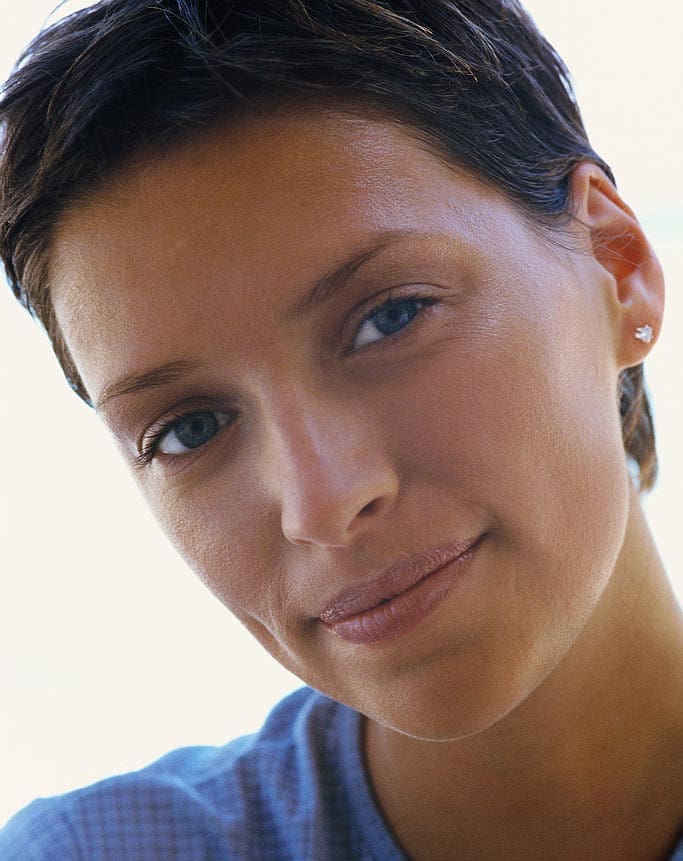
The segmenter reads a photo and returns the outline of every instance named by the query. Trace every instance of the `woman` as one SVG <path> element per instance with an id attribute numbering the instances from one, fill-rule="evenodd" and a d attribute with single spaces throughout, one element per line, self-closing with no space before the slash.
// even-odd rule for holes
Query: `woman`
<path id="1" fill-rule="evenodd" d="M 652 249 L 586 136 L 560 61 L 515 2 L 478 2 L 190 3 L 108 0 L 39 36 L 8 88 L 3 102 L 2 255 L 16 294 L 46 326 L 70 384 L 108 425 L 155 515 L 189 564 L 274 656 L 309 685 L 276 707 L 261 733 L 223 748 L 176 751 L 150 768 L 26 808 L 0 835 L 2 858 L 443 858 L 683 858 L 683 620 L 643 518 L 638 494 L 654 482 L 657 459 L 641 367 L 661 328 L 664 282 Z"/>

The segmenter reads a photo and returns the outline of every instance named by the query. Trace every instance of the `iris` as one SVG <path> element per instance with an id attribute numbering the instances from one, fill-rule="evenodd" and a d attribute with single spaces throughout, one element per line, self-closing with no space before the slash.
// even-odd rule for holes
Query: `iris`
<path id="1" fill-rule="evenodd" d="M 371 315 L 370 320 L 382 335 L 388 336 L 397 332 L 409 324 L 419 312 L 425 303 L 420 299 L 412 297 L 396 301 L 392 299 Z"/>
<path id="2" fill-rule="evenodd" d="M 208 442 L 220 429 L 220 423 L 216 414 L 210 411 L 197 411 L 188 414 L 176 420 L 172 427 L 172 432 L 179 443 L 189 449 L 196 448 Z"/>

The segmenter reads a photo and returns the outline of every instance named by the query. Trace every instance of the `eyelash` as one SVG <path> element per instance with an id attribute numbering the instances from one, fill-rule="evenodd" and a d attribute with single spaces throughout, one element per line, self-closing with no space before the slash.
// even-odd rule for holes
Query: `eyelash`
<path id="1" fill-rule="evenodd" d="M 213 413 L 217 415 L 236 418 L 235 412 L 231 410 L 221 409 L 205 404 L 194 404 L 190 407 L 180 408 L 168 415 L 156 428 L 150 435 L 147 431 L 141 445 L 140 450 L 134 459 L 135 466 L 141 468 L 149 464 L 157 454 L 160 445 L 165 436 L 172 430 L 175 424 L 196 413 Z M 183 457 L 200 450 L 213 439 L 213 435 L 207 442 L 185 452 L 167 456 L 171 458 Z M 219 430 L 234 423 L 228 418 L 221 426 Z"/>
<path id="2" fill-rule="evenodd" d="M 370 309 L 365 311 L 360 322 L 355 329 L 354 337 L 351 347 L 347 352 L 359 351 L 399 336 L 406 330 L 410 328 L 413 324 L 424 312 L 428 308 L 439 301 L 434 297 L 414 291 L 406 294 L 392 294 Z M 385 335 L 367 344 L 354 349 L 353 345 L 365 325 L 382 312 L 411 302 L 418 303 L 414 316 L 396 331 Z"/>
<path id="3" fill-rule="evenodd" d="M 391 295 L 365 313 L 355 331 L 354 341 L 357 339 L 364 326 L 380 313 L 407 303 L 414 302 L 419 304 L 413 317 L 396 331 L 381 337 L 356 349 L 360 350 L 399 336 L 405 329 L 409 328 L 426 309 L 436 303 L 436 299 L 413 292 L 405 295 Z M 225 415 L 225 411 L 219 410 L 207 405 L 196 404 L 189 408 L 178 409 L 163 420 L 148 438 L 143 440 L 140 452 L 135 457 L 135 465 L 140 468 L 149 464 L 157 454 L 161 442 L 179 421 L 188 417 L 194 413 L 204 412 Z M 208 441 L 196 447 L 197 452 L 202 449 L 226 426 L 232 423 L 228 419 Z M 187 452 L 167 455 L 172 458 L 185 457 L 195 449 L 191 449 Z M 354 352 L 353 348 L 348 352 Z"/>

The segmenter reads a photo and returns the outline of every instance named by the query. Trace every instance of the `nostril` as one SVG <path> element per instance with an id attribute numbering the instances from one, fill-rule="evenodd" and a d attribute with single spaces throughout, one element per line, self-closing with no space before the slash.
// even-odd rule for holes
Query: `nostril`
<path id="1" fill-rule="evenodd" d="M 358 513 L 357 517 L 363 517 L 375 514 L 379 505 L 379 499 L 374 499 L 365 505 Z"/>

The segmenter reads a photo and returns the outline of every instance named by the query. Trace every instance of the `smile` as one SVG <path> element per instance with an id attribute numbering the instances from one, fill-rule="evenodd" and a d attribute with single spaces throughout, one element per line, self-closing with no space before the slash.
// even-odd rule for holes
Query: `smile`
<path id="1" fill-rule="evenodd" d="M 354 644 L 368 645 L 391 639 L 413 628 L 430 615 L 463 573 L 485 537 L 485 533 L 475 539 L 445 548 L 439 548 L 412 556 L 394 566 L 374 581 L 356 586 L 341 593 L 319 614 L 320 621 L 339 638 Z"/>

